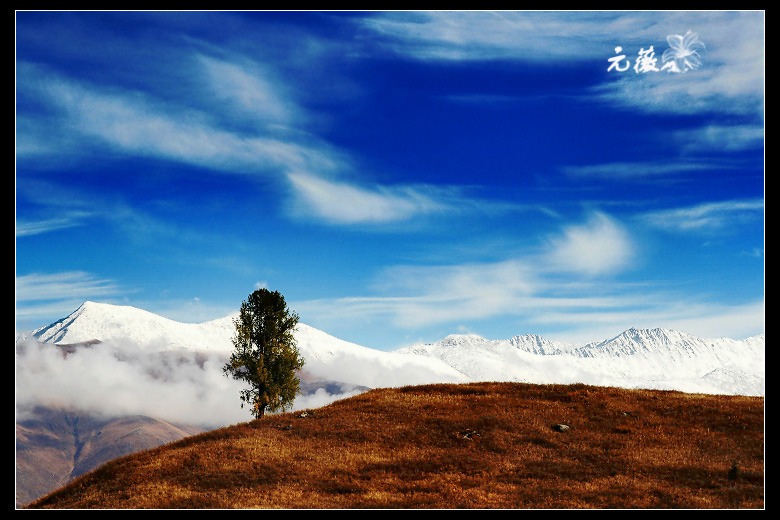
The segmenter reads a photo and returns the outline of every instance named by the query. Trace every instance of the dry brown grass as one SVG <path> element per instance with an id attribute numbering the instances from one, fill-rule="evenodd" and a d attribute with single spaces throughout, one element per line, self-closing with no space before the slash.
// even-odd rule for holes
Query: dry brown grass
<path id="1" fill-rule="evenodd" d="M 726 508 L 764 508 L 764 398 L 754 397 L 694 395 L 677 392 L 630 390 L 575 385 L 537 385 L 498 383 L 478 383 L 465 385 L 436 385 L 374 390 L 309 412 L 305 418 L 289 412 L 201 434 L 168 445 L 113 461 L 29 506 L 36 508 Z M 551 428 L 556 422 L 570 425 L 570 431 L 558 432 Z M 736 479 L 728 477 L 734 463 L 737 468 Z"/>

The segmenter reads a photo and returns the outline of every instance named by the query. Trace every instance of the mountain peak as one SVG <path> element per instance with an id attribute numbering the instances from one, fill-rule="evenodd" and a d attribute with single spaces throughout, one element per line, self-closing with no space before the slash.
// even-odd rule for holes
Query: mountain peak
<path id="1" fill-rule="evenodd" d="M 447 336 L 440 341 L 450 343 L 459 343 L 475 341 L 485 341 L 487 339 L 477 334 L 469 333 L 463 334 L 451 334 Z"/>
<path id="2" fill-rule="evenodd" d="M 89 300 L 87 300 L 79 306 L 74 312 L 80 312 L 94 310 L 104 308 L 102 309 L 113 307 L 121 307 L 123 306 L 113 304 L 101 303 L 96 302 Z"/>
<path id="3" fill-rule="evenodd" d="M 632 327 L 608 341 L 616 341 L 621 339 L 628 339 L 634 341 L 674 342 L 690 340 L 694 337 L 684 332 L 661 328 L 643 329 Z"/>
<path id="4" fill-rule="evenodd" d="M 112 340 L 129 340 L 141 345 L 155 344 L 164 345 L 171 349 L 188 349 L 206 351 L 232 350 L 232 345 L 229 340 L 233 325 L 228 319 L 212 321 L 209 325 L 181 323 L 135 307 L 86 301 L 65 318 L 33 332 L 33 336 L 39 341 L 47 343 L 66 344 L 78 343 L 95 340 L 105 341 Z M 229 327 L 231 332 L 225 332 Z"/>

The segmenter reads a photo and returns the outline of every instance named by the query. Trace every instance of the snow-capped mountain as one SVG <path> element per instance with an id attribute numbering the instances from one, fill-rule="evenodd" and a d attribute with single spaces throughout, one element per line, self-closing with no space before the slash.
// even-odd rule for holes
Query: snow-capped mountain
<path id="1" fill-rule="evenodd" d="M 207 352 L 228 352 L 232 351 L 231 336 L 234 332 L 233 317 L 229 316 L 212 321 L 195 324 L 177 322 L 135 307 L 104 304 L 87 301 L 67 317 L 32 332 L 32 337 L 43 343 L 74 344 L 94 340 L 104 342 L 115 341 L 126 341 L 145 346 L 155 346 L 169 350 L 176 350 L 180 349 Z"/>
<path id="2" fill-rule="evenodd" d="M 67 317 L 33 332 L 32 336 L 39 342 L 63 345 L 92 341 L 129 343 L 145 350 L 192 351 L 226 357 L 233 351 L 232 338 L 235 331 L 233 315 L 199 324 L 180 323 L 134 307 L 96 303 L 88 301 Z M 371 388 L 440 382 L 455 383 L 470 381 L 467 377 L 440 360 L 428 357 L 410 357 L 399 353 L 378 351 L 339 339 L 300 322 L 295 335 L 298 349 L 305 362 L 304 369 L 310 377 L 323 380 L 333 380 Z"/>
<path id="3" fill-rule="evenodd" d="M 765 371 L 765 340 L 763 334 L 740 341 L 727 338 L 703 339 L 682 332 L 663 329 L 641 330 L 632 328 L 611 339 L 579 345 L 550 341 L 535 335 L 516 336 L 508 340 L 490 340 L 474 335 L 451 335 L 436 343 L 405 347 L 398 352 L 439 358 L 474 380 L 494 380 L 539 383 L 579 383 L 634 388 L 670 389 L 691 392 L 721 394 L 764 395 Z"/>
<path id="4" fill-rule="evenodd" d="M 513 381 L 535 383 L 581 383 L 632 388 L 670 389 L 702 393 L 764 395 L 765 351 L 763 334 L 743 340 L 698 338 L 683 332 L 661 329 L 630 329 L 611 339 L 579 345 L 551 341 L 532 334 L 519 336 L 506 340 L 491 340 L 475 335 L 451 335 L 435 343 L 409 346 L 393 352 L 378 351 L 341 340 L 299 322 L 296 338 L 299 350 L 306 363 L 304 370 L 316 379 L 338 381 L 368 387 L 400 386 L 413 384 L 466 382 L 471 381 Z M 31 334 L 40 342 L 62 344 L 80 343 L 93 340 L 131 342 L 142 348 L 194 351 L 226 356 L 232 351 L 233 320 L 231 316 L 199 324 L 180 323 L 137 308 L 87 302 L 69 316 Z"/>

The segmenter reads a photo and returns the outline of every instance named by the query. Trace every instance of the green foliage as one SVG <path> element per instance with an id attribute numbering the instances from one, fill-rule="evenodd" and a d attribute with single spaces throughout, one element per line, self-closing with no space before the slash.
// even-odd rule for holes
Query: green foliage
<path id="1" fill-rule="evenodd" d="M 263 288 L 253 292 L 242 304 L 239 317 L 233 321 L 237 331 L 233 339 L 234 350 L 228 362 L 223 368 L 223 373 L 236 379 L 246 381 L 250 386 L 240 392 L 241 405 L 250 404 L 254 418 L 261 418 L 266 411 L 275 412 L 289 408 L 299 390 L 300 381 L 296 376 L 296 370 L 300 369 L 304 363 L 298 352 L 294 336 L 299 316 L 288 309 L 283 296 L 277 291 L 272 292 Z"/>

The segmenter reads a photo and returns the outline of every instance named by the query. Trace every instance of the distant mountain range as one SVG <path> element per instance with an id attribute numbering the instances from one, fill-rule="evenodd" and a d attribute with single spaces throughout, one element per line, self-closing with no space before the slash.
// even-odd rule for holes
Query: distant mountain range
<path id="1" fill-rule="evenodd" d="M 683 332 L 661 329 L 630 329 L 611 339 L 579 345 L 551 341 L 531 334 L 504 340 L 491 340 L 475 335 L 451 335 L 435 343 L 408 346 L 392 352 L 379 351 L 344 341 L 302 323 L 298 327 L 296 338 L 310 380 L 338 381 L 372 388 L 416 384 L 479 381 L 509 381 L 543 383 L 565 383 L 580 382 L 604 386 L 639 387 L 719 394 L 764 395 L 765 340 L 763 334 L 742 340 L 698 338 Z M 199 324 L 180 323 L 134 307 L 86 302 L 69 316 L 28 335 L 39 342 L 62 345 L 92 342 L 122 342 L 157 351 L 178 351 L 227 356 L 232 350 L 233 320 L 231 316 Z"/>
<path id="2" fill-rule="evenodd" d="M 166 443 L 202 430 L 252 419 L 247 412 L 238 410 L 238 395 L 221 374 L 221 366 L 232 351 L 233 316 L 198 324 L 180 323 L 134 307 L 86 302 L 67 317 L 27 334 L 17 334 L 17 504 L 22 504 L 44 494 L 112 458 Z M 662 389 L 714 394 L 765 395 L 765 342 L 763 334 L 743 340 L 698 338 L 682 332 L 660 329 L 644 330 L 630 329 L 611 339 L 580 345 L 553 342 L 535 335 L 518 336 L 505 340 L 491 340 L 475 335 L 451 335 L 435 343 L 414 345 L 388 353 L 344 341 L 301 323 L 295 337 L 305 364 L 300 376 L 302 392 L 293 409 L 313 408 L 372 388 L 441 383 L 496 381 L 539 383 L 583 383 L 600 386 Z"/>
<path id="3" fill-rule="evenodd" d="M 678 390 L 693 393 L 750 395 L 763 396 L 765 384 L 765 340 L 763 334 L 742 340 L 698 338 L 683 332 L 662 329 L 642 330 L 632 328 L 611 339 L 579 345 L 549 341 L 536 335 L 517 336 L 507 340 L 490 340 L 474 335 L 454 335 L 432 344 L 410 346 L 397 351 L 440 359 L 474 381 L 508 381 L 538 383 L 583 383 L 601 386 Z"/>

